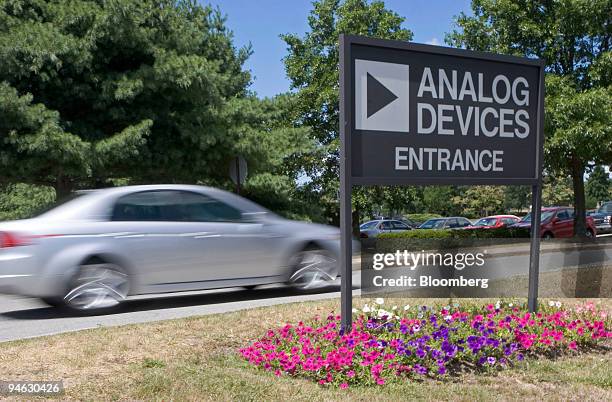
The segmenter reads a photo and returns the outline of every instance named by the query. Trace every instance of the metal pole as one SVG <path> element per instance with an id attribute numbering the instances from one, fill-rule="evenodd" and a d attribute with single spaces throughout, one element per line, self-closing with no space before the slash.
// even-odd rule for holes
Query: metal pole
<path id="1" fill-rule="evenodd" d="M 537 125 L 538 145 L 536 165 L 538 170 L 536 176 L 537 180 L 536 184 L 532 185 L 532 207 L 530 257 L 529 274 L 528 301 L 528 308 L 530 312 L 536 312 L 538 307 L 539 263 L 540 254 L 541 222 L 541 201 L 542 181 L 543 159 L 544 125 L 544 100 L 545 94 L 544 75 L 545 65 L 542 59 L 540 63 L 538 98 L 538 118 Z"/>
<path id="2" fill-rule="evenodd" d="M 538 293 L 539 271 L 540 242 L 541 198 L 541 186 L 537 184 L 532 186 L 532 203 L 531 236 L 530 257 L 529 274 L 528 307 L 530 312 L 536 312 L 538 307 L 537 302 Z"/>
<path id="3" fill-rule="evenodd" d="M 339 266 L 341 274 L 341 323 L 343 331 L 350 331 L 352 327 L 352 211 L 351 192 L 352 188 L 350 180 L 351 176 L 351 169 L 349 157 L 350 147 L 350 133 L 348 129 L 350 118 L 350 105 L 346 105 L 346 91 L 351 89 L 346 87 L 351 81 L 346 75 L 351 73 L 345 69 L 350 68 L 348 57 L 349 49 L 345 48 L 345 37 L 341 34 L 339 39 L 340 45 L 339 65 L 340 77 L 340 116 L 339 120 L 340 138 L 340 221 L 341 241 Z"/>

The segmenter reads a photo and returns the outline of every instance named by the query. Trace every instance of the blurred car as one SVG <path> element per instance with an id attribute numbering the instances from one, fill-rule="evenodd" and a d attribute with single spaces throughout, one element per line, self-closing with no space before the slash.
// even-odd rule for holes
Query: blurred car
<path id="1" fill-rule="evenodd" d="M 33 219 L 0 223 L 0 292 L 41 298 L 50 304 L 64 306 L 79 312 L 99 312 L 111 310 L 121 304 L 129 296 L 241 286 L 248 287 L 272 283 L 285 282 L 304 290 L 324 286 L 338 276 L 339 232 L 337 228 L 284 219 L 248 200 L 231 193 L 208 187 L 181 185 L 155 185 L 122 187 L 94 191 L 79 196 Z"/>
<path id="2" fill-rule="evenodd" d="M 378 237 L 382 233 L 394 233 L 407 231 L 412 230 L 412 227 L 405 223 L 398 220 L 384 219 L 379 220 L 374 220 L 366 222 L 360 225 L 360 238 L 364 239 L 369 238 L 374 238 Z"/>
<path id="3" fill-rule="evenodd" d="M 598 233 L 612 233 L 612 201 L 608 201 L 603 203 L 600 208 L 594 211 L 588 211 L 587 215 L 593 218 L 594 222 L 596 228 Z"/>
<path id="4" fill-rule="evenodd" d="M 465 227 L 465 229 L 489 229 L 505 227 L 513 225 L 520 221 L 519 217 L 512 215 L 495 215 L 479 219 L 473 224 Z"/>
<path id="5" fill-rule="evenodd" d="M 574 236 L 574 222 L 575 214 L 573 208 L 565 207 L 547 207 L 541 209 L 541 228 L 540 230 L 542 238 L 566 238 Z M 588 216 L 586 220 L 587 228 L 586 236 L 590 237 L 596 237 L 597 231 L 593 219 Z M 532 213 L 528 213 L 521 221 L 512 227 L 531 228 Z"/>
<path id="6" fill-rule="evenodd" d="M 445 218 L 433 218 L 426 221 L 418 227 L 420 229 L 459 229 L 464 228 L 473 224 L 467 218 L 463 217 L 449 217 Z"/>

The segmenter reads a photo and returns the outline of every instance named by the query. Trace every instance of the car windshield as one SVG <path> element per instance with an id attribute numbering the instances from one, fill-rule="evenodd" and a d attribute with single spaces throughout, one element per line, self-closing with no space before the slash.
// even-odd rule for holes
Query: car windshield
<path id="1" fill-rule="evenodd" d="M 612 211 L 612 203 L 608 203 L 604 204 L 599 208 L 597 212 L 602 213 L 611 213 Z"/>
<path id="2" fill-rule="evenodd" d="M 375 227 L 378 222 L 379 221 L 370 221 L 365 223 L 364 223 L 360 225 L 360 229 L 363 230 L 371 229 Z"/>
<path id="3" fill-rule="evenodd" d="M 496 224 L 497 220 L 497 218 L 482 218 L 472 225 L 475 226 L 493 226 Z"/>
<path id="4" fill-rule="evenodd" d="M 430 219 L 421 225 L 420 228 L 427 229 L 429 229 L 440 228 L 444 226 L 445 219 Z"/>
<path id="5" fill-rule="evenodd" d="M 554 215 L 554 211 L 544 211 L 542 212 L 541 213 L 541 221 L 543 222 L 549 219 Z M 522 219 L 522 222 L 531 222 L 531 212 Z"/>

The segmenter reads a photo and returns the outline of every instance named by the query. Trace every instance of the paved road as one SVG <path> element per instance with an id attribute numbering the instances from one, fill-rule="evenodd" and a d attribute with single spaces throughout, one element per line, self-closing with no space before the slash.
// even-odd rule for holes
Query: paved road
<path id="1" fill-rule="evenodd" d="M 271 285 L 252 290 L 238 288 L 157 296 L 153 299 L 136 298 L 127 302 L 123 313 L 89 317 L 76 317 L 68 315 L 37 300 L 30 298 L 0 295 L 0 342 L 93 328 L 173 319 L 191 316 L 213 314 L 286 303 L 335 298 L 340 298 L 340 283 L 338 279 L 332 286 L 311 294 L 301 294 L 290 288 L 278 285 Z M 354 272 L 353 277 L 354 287 L 358 287 L 360 279 L 359 272 Z M 354 295 L 360 292 L 355 290 Z"/>

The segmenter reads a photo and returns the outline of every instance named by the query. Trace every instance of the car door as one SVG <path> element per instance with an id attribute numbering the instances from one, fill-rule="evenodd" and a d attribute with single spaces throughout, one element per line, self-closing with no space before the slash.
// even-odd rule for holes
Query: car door
<path id="1" fill-rule="evenodd" d="M 451 218 L 447 220 L 445 225 L 445 229 L 454 229 L 459 227 L 459 224 L 457 219 L 455 218 Z"/>
<path id="2" fill-rule="evenodd" d="M 193 288 L 203 288 L 214 287 L 214 284 L 239 279 L 247 279 L 259 280 L 281 274 L 282 268 L 280 262 L 282 247 L 275 247 L 280 236 L 263 222 L 245 218 L 240 210 L 204 193 L 181 191 L 180 204 L 175 207 L 178 211 L 177 217 L 190 233 L 194 234 L 191 238 L 190 254 L 193 258 L 193 262 L 185 272 L 184 280 L 193 284 Z"/>
<path id="3" fill-rule="evenodd" d="M 399 221 L 392 221 L 392 232 L 395 233 L 411 230 L 411 228 L 407 225 Z"/>
<path id="4" fill-rule="evenodd" d="M 573 220 L 570 216 L 569 212 L 566 208 L 561 210 L 558 210 L 553 225 L 553 233 L 555 237 L 563 238 L 567 237 L 571 237 L 573 234 Z"/>
<path id="5" fill-rule="evenodd" d="M 392 223 L 389 221 L 384 221 L 380 223 L 379 228 L 380 232 L 383 233 L 390 233 L 392 232 L 394 227 Z"/>
<path id="6" fill-rule="evenodd" d="M 168 285 L 182 280 L 189 271 L 197 258 L 191 238 L 197 234 L 191 232 L 196 229 L 170 219 L 171 213 L 170 208 L 179 195 L 176 191 L 156 190 L 151 190 L 127 194 L 117 199 L 112 208 L 110 224 L 115 235 L 116 248 L 124 254 L 131 264 L 136 276 L 136 292 L 145 292 L 168 291 Z"/>

